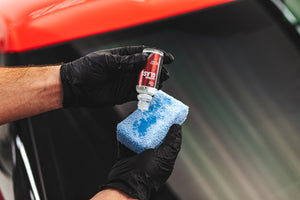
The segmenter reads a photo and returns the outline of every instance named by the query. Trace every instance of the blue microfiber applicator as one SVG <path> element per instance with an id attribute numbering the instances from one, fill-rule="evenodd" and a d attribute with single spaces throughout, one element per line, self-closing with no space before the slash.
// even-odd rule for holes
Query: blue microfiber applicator
<path id="1" fill-rule="evenodd" d="M 155 148 L 159 146 L 165 137 L 170 127 L 174 124 L 182 124 L 185 120 L 187 116 L 189 108 L 184 104 L 171 96 L 160 90 L 153 96 L 153 97 L 148 111 L 141 112 L 143 111 L 137 109 L 124 120 L 118 124 L 117 129 L 117 139 L 123 144 L 129 148 L 137 153 L 140 153 L 147 149 L 151 148 Z"/>

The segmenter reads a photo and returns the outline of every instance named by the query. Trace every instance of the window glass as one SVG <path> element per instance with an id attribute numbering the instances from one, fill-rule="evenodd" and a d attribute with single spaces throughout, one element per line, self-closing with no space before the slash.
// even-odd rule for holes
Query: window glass
<path id="1" fill-rule="evenodd" d="M 3 65 L 3 56 L 0 50 L 0 65 Z"/>
<path id="2" fill-rule="evenodd" d="M 300 85 L 300 62 L 299 49 L 278 25 L 275 20 L 266 10 L 253 1 L 240 1 L 205 10 L 159 22 L 75 41 L 73 45 L 84 54 L 95 50 L 119 46 L 143 44 L 160 48 L 172 52 L 175 57 L 175 62 L 167 67 L 171 74 L 171 79 L 164 84 L 163 90 L 186 104 L 191 108 L 187 121 L 183 124 L 183 147 L 176 164 L 175 170 L 169 181 L 175 192 L 183 199 L 242 200 L 295 200 L 299 198 L 300 168 L 299 132 L 300 128 L 300 97 L 299 93 Z"/>
<path id="3" fill-rule="evenodd" d="M 299 22 L 300 18 L 300 2 L 296 0 L 286 0 L 285 3 L 290 10 L 291 10 L 298 20 Z"/>

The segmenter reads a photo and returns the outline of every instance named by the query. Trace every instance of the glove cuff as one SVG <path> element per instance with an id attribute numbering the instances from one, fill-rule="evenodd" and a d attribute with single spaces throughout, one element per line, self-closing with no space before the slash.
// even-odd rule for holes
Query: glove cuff
<path id="1" fill-rule="evenodd" d="M 109 188 L 118 190 L 124 193 L 134 199 L 145 200 L 147 199 L 140 199 L 136 193 L 131 187 L 126 185 L 125 183 L 115 182 L 113 183 L 109 183 L 105 185 L 100 187 L 100 190 L 110 189 Z"/>
<path id="2" fill-rule="evenodd" d="M 71 84 L 70 83 L 70 77 L 68 75 L 68 70 L 67 70 L 69 63 L 64 63 L 66 64 L 62 64 L 60 70 L 60 75 L 63 91 L 63 100 L 62 104 L 64 108 L 68 107 L 73 106 L 74 102 L 73 104 L 74 95 Z"/>
<path id="3" fill-rule="evenodd" d="M 135 180 L 135 181 L 139 182 L 138 184 L 136 183 L 132 183 L 133 180 L 129 180 L 123 181 L 120 179 L 117 180 L 108 182 L 103 186 L 100 188 L 103 189 L 111 188 L 119 190 L 131 197 L 136 199 L 143 200 L 149 200 L 151 196 L 152 191 L 149 186 L 149 184 L 141 183 L 144 181 Z"/>

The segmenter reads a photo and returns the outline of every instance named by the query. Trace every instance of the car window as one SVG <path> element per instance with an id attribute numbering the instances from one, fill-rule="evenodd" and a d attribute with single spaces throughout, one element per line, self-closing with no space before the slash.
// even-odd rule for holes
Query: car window
<path id="1" fill-rule="evenodd" d="M 299 89 L 300 85 L 300 62 L 299 49 L 272 16 L 259 4 L 253 1 L 241 1 L 237 2 L 133 28 L 74 41 L 72 45 L 83 54 L 99 49 L 129 45 L 138 45 L 142 44 L 167 50 L 174 54 L 175 60 L 173 64 L 167 67 L 171 74 L 171 79 L 164 84 L 163 90 L 186 104 L 191 108 L 187 121 L 183 124 L 183 147 L 176 164 L 175 170 L 169 181 L 176 193 L 183 199 L 206 199 L 217 200 L 221 199 L 240 200 L 266 199 L 295 200 L 299 198 L 300 165 L 299 131 L 300 125 Z M 131 109 L 135 109 L 133 102 Z"/>
<path id="2" fill-rule="evenodd" d="M 3 56 L 0 50 L 0 65 L 3 65 L 3 57 L 2 59 Z"/>

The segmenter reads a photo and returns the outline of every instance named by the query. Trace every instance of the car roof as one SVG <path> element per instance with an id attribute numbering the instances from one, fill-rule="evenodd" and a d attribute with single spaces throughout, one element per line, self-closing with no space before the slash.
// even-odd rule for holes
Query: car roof
<path id="1" fill-rule="evenodd" d="M 0 0 L 0 48 L 2 52 L 20 52 L 63 42 L 92 35 L 98 34 L 133 26 L 158 20 L 190 12 L 221 4 L 233 1 L 235 0 L 139 0 L 49 0 L 45 1 L 37 0 Z"/>

